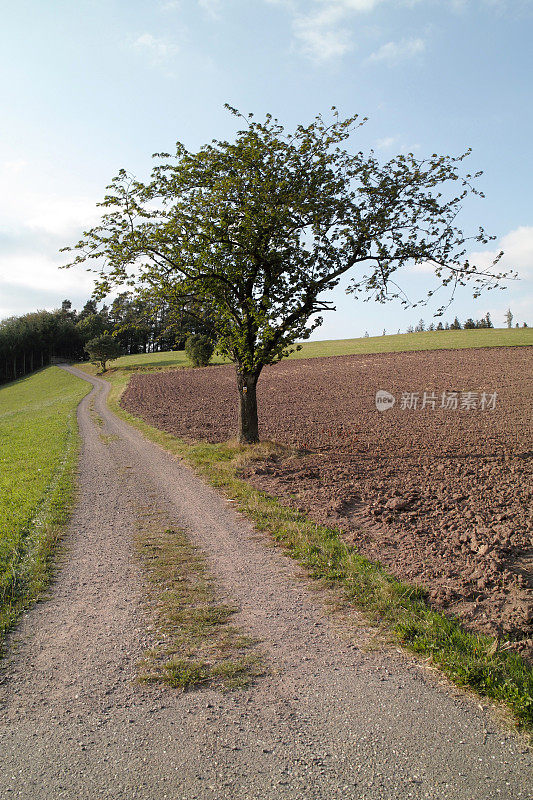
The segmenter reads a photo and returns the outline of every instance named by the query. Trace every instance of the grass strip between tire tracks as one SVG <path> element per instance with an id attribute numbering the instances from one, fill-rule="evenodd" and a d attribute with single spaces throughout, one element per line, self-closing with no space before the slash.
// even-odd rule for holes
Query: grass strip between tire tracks
<path id="1" fill-rule="evenodd" d="M 256 677 L 264 673 L 261 656 L 255 648 L 256 641 L 245 636 L 236 628 L 228 623 L 237 608 L 217 600 L 214 582 L 208 571 L 205 557 L 182 531 L 167 527 L 160 511 L 150 508 L 137 511 L 137 528 L 136 549 L 148 580 L 148 588 L 146 602 L 148 613 L 154 617 L 153 629 L 158 640 L 146 654 L 140 665 L 139 679 L 145 683 L 162 683 L 185 690 L 206 685 L 225 690 L 231 690 L 246 687 Z"/>
<path id="2" fill-rule="evenodd" d="M 513 713 L 521 729 L 533 732 L 533 671 L 519 654 L 498 650 L 492 637 L 467 631 L 456 619 L 447 617 L 431 607 L 427 601 L 425 590 L 399 581 L 392 576 L 378 563 L 369 561 L 343 542 L 338 530 L 314 523 L 304 515 L 285 506 L 276 499 L 254 488 L 237 476 L 238 464 L 254 456 L 254 447 L 245 448 L 235 444 L 189 444 L 153 427 L 122 409 L 118 403 L 132 373 L 116 370 L 108 377 L 112 387 L 108 402 L 115 413 L 138 429 L 148 438 L 183 459 L 211 483 L 236 501 L 238 508 L 250 518 L 259 529 L 266 531 L 315 578 L 341 590 L 344 596 L 408 650 L 428 659 L 458 685 L 473 690 L 481 696 L 505 704 Z"/>

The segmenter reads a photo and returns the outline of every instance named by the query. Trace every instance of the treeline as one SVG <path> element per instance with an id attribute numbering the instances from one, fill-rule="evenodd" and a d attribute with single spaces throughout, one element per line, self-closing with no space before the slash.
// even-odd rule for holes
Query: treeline
<path id="1" fill-rule="evenodd" d="M 0 382 L 10 381 L 49 364 L 55 359 L 80 360 L 86 359 L 85 346 L 91 340 L 107 332 L 115 337 L 124 353 L 131 354 L 183 349 L 187 338 L 190 334 L 206 332 L 197 315 L 183 311 L 172 313 L 169 308 L 154 306 L 127 293 L 122 293 L 109 306 L 105 305 L 99 310 L 94 300 L 88 300 L 79 313 L 73 309 L 70 300 L 64 300 L 60 309 L 53 311 L 38 311 L 0 321 Z"/>
<path id="2" fill-rule="evenodd" d="M 494 327 L 488 312 L 486 315 L 479 320 L 469 318 L 462 324 L 456 316 L 452 323 L 439 321 L 438 324 L 430 323 L 427 328 L 422 318 L 419 322 L 416 326 L 409 326 L 407 330 L 408 333 L 416 332 L 431 331 L 453 330 L 472 329 L 489 329 Z"/>

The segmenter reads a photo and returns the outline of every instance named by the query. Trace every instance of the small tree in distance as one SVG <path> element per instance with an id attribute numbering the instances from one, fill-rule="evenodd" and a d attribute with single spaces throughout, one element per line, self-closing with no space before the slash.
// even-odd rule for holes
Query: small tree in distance
<path id="1" fill-rule="evenodd" d="M 108 333 L 105 333 L 92 339 L 86 344 L 85 349 L 89 356 L 91 363 L 101 366 L 101 371 L 106 373 L 106 368 L 107 362 L 116 359 L 122 355 L 123 351 L 117 339 Z"/>
<path id="2" fill-rule="evenodd" d="M 187 356 L 194 366 L 208 366 L 214 351 L 214 342 L 208 337 L 201 334 L 193 334 L 186 339 L 185 350 Z"/>
<path id="3" fill-rule="evenodd" d="M 348 292 L 381 302 L 397 297 L 404 305 L 412 305 L 394 279 L 396 272 L 413 263 L 432 265 L 439 286 L 453 288 L 473 280 L 475 297 L 484 288 L 494 288 L 505 275 L 470 264 L 466 256 L 468 239 L 485 245 L 490 239 L 483 230 L 468 238 L 454 223 L 467 194 L 480 194 L 472 184 L 477 175 L 461 175 L 460 168 L 468 152 L 457 157 L 433 155 L 420 161 L 411 154 L 401 154 L 382 165 L 372 154 L 350 153 L 342 146 L 362 123 L 356 115 L 342 121 L 334 108 L 331 123 L 320 118 L 289 133 L 270 115 L 261 123 L 226 106 L 244 124 L 233 142 L 215 140 L 192 153 L 178 142 L 175 155 L 160 153 L 149 183 L 139 182 L 122 169 L 113 180 L 102 204 L 107 210 L 100 225 L 87 232 L 73 249 L 78 253 L 68 267 L 97 258 L 96 296 L 104 297 L 114 285 L 138 285 L 143 296 L 179 308 L 199 302 L 219 352 L 235 363 L 238 400 L 238 435 L 241 442 L 253 443 L 259 440 L 256 386 L 263 368 L 282 359 L 323 322 L 321 312 L 335 309 L 326 296 L 348 272 L 353 276 Z"/>

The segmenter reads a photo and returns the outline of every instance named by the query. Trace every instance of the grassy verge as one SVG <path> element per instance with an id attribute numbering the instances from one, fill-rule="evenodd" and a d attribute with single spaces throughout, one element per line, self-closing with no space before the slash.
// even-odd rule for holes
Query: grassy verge
<path id="1" fill-rule="evenodd" d="M 212 445 L 204 443 L 189 445 L 167 433 L 158 430 L 120 408 L 119 400 L 130 374 L 118 371 L 108 376 L 112 387 L 109 398 L 112 410 L 143 433 L 148 438 L 186 460 L 196 471 L 236 501 L 239 509 L 251 518 L 259 529 L 266 531 L 309 571 L 310 575 L 339 590 L 346 599 L 357 605 L 374 623 L 383 627 L 396 641 L 409 650 L 428 659 L 458 685 L 474 690 L 483 697 L 504 703 L 513 712 L 518 723 L 524 730 L 533 731 L 533 669 L 517 654 L 498 650 L 494 639 L 466 631 L 457 620 L 445 616 L 428 605 L 425 591 L 397 580 L 385 571 L 380 564 L 369 561 L 343 542 L 338 530 L 315 524 L 303 515 L 284 506 L 276 499 L 255 489 L 238 477 L 238 469 L 245 459 L 254 458 L 255 448 L 229 444 Z M 264 458 L 264 452 L 260 450 L 258 455 Z"/>
<path id="2" fill-rule="evenodd" d="M 19 614 L 43 590 L 49 578 L 52 552 L 66 521 L 73 502 L 75 473 L 77 466 L 79 443 L 75 412 L 79 402 L 91 388 L 86 383 L 54 366 L 0 388 L 0 642 Z"/>
<path id="3" fill-rule="evenodd" d="M 533 346 L 533 328 L 521 329 L 480 329 L 453 331 L 426 332 L 339 340 L 304 342 L 300 351 L 291 353 L 290 358 L 310 358 L 357 354 L 365 354 L 445 349 L 459 349 L 485 347 L 520 346 Z M 128 355 L 111 362 L 110 372 L 116 370 L 135 371 L 141 369 L 146 371 L 172 369 L 191 366 L 184 350 L 155 353 Z M 228 363 L 217 355 L 212 358 L 212 364 Z"/>
<path id="4" fill-rule="evenodd" d="M 137 550 L 149 582 L 147 605 L 149 614 L 155 613 L 154 630 L 158 642 L 146 655 L 140 666 L 140 681 L 148 683 L 163 683 L 176 688 L 186 689 L 206 685 L 227 690 L 245 687 L 256 677 L 263 673 L 261 658 L 254 646 L 257 642 L 245 636 L 228 622 L 237 609 L 217 600 L 214 583 L 208 572 L 205 558 L 199 549 L 192 544 L 183 532 L 165 526 L 162 514 L 154 509 L 138 510 L 138 525 Z"/>

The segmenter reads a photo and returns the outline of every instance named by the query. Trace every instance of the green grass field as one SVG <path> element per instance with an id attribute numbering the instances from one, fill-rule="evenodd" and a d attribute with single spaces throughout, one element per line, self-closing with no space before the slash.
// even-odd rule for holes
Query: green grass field
<path id="1" fill-rule="evenodd" d="M 46 584 L 49 558 L 61 524 L 65 521 L 73 495 L 73 478 L 77 463 L 79 443 L 75 414 L 76 406 L 90 388 L 86 383 L 55 367 L 51 367 L 0 388 L 0 640 L 19 612 Z"/>
<path id="2" fill-rule="evenodd" d="M 444 349 L 462 349 L 466 348 L 533 345 L 533 328 L 506 329 L 481 329 L 414 333 L 339 340 L 304 342 L 300 351 L 291 353 L 290 358 L 312 358 L 330 356 Z M 184 350 L 163 352 L 124 356 L 110 363 L 109 367 L 134 371 L 139 369 L 148 370 L 160 370 L 191 366 Z M 211 363 L 224 363 L 224 359 L 215 356 Z"/>

